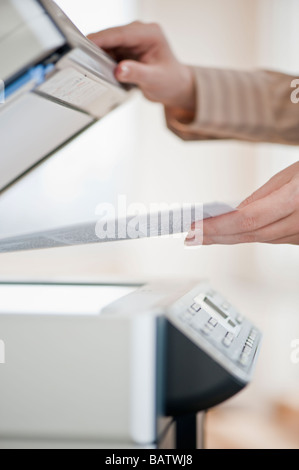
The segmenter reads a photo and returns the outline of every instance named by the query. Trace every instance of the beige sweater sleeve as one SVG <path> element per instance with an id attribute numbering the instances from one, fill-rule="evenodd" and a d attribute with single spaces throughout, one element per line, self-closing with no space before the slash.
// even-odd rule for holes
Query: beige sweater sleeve
<path id="1" fill-rule="evenodd" d="M 194 67 L 197 93 L 197 108 L 195 118 L 189 123 L 185 123 L 188 119 L 188 115 L 178 110 L 165 109 L 168 128 L 185 140 L 230 139 L 235 139 L 256 142 L 269 142 L 294 145 L 299 145 L 299 104 L 293 103 L 290 96 L 294 90 L 291 85 L 295 77 L 276 72 L 259 70 L 250 72 L 198 67 Z"/>

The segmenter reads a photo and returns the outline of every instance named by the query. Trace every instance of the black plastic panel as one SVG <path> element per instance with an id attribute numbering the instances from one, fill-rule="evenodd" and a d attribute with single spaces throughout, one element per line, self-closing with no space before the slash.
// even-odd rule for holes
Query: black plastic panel
<path id="1" fill-rule="evenodd" d="M 219 404 L 233 396 L 245 387 L 246 383 L 241 382 L 228 372 L 184 335 L 169 322 L 167 322 L 166 335 L 165 387 L 165 414 L 168 416 L 176 416 L 181 414 L 192 413 L 206 410 Z"/>

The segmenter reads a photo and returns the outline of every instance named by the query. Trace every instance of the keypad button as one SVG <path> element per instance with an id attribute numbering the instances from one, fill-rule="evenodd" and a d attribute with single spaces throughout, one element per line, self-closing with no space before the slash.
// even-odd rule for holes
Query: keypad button
<path id="1" fill-rule="evenodd" d="M 230 332 L 228 332 L 224 338 L 223 340 L 223 344 L 227 347 L 229 347 L 231 345 L 233 340 L 234 340 L 234 335 Z"/>
<path id="2" fill-rule="evenodd" d="M 215 318 L 211 317 L 208 322 L 212 327 L 217 327 L 215 326 L 219 323 L 218 322 Z"/>
<path id="3" fill-rule="evenodd" d="M 243 353 L 243 355 L 242 353 L 239 359 L 239 362 L 242 366 L 246 366 L 248 364 L 249 360 L 249 359 L 248 355 L 247 355 Z"/>
<path id="4" fill-rule="evenodd" d="M 196 311 L 194 309 L 190 308 L 189 308 L 187 312 L 189 314 L 193 316 L 195 315 Z"/>
<path id="5" fill-rule="evenodd" d="M 248 355 L 251 353 L 252 348 L 250 346 L 246 345 L 245 346 L 243 349 L 243 354 Z"/>
<path id="6" fill-rule="evenodd" d="M 253 340 L 256 339 L 257 335 L 257 331 L 254 329 L 253 328 L 250 332 L 250 335 L 249 335 Z"/>
<path id="7" fill-rule="evenodd" d="M 191 307 L 192 310 L 196 312 L 199 312 L 201 310 L 201 306 L 197 303 L 194 303 Z"/>

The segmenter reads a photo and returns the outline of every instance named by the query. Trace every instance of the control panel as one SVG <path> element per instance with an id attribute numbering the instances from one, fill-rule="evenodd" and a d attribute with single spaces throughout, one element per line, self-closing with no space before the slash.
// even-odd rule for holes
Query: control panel
<path id="1" fill-rule="evenodd" d="M 261 332 L 230 303 L 221 294 L 210 288 L 208 284 L 203 283 L 170 306 L 166 314 L 169 323 L 168 327 L 167 372 L 167 404 L 169 412 L 190 412 L 203 410 L 216 405 L 235 394 L 247 385 L 251 379 L 261 342 Z M 183 356 L 186 362 L 180 367 Z"/>

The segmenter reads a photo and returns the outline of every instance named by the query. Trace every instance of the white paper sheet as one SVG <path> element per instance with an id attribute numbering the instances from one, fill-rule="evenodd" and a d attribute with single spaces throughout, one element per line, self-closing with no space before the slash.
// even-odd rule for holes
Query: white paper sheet
<path id="1" fill-rule="evenodd" d="M 215 203 L 206 204 L 186 205 L 174 210 L 137 215 L 131 215 L 114 219 L 104 218 L 87 223 L 63 227 L 43 232 L 39 232 L 20 236 L 7 238 L 0 240 L 0 253 L 33 250 L 67 246 L 111 242 L 136 239 L 148 237 L 167 236 L 188 232 L 193 222 L 216 216 L 234 211 L 234 207 L 228 204 L 215 202 Z"/>
<path id="2" fill-rule="evenodd" d="M 91 79 L 73 68 L 67 68 L 58 72 L 38 88 L 38 91 L 46 95 L 57 99 L 62 102 L 75 107 L 97 118 L 101 117 L 103 114 L 103 105 L 107 100 L 106 95 L 109 95 L 109 89 L 105 84 Z M 107 107 L 105 106 L 105 112 Z"/>

